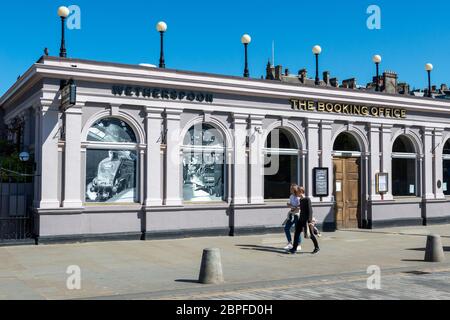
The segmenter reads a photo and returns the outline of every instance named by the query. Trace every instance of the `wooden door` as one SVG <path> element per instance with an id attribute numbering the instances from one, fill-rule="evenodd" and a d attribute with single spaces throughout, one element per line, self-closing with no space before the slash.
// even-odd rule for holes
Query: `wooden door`
<path id="1" fill-rule="evenodd" d="M 360 189 L 360 158 L 336 158 L 334 161 L 334 190 L 336 205 L 336 223 L 338 229 L 358 228 L 360 225 Z"/>

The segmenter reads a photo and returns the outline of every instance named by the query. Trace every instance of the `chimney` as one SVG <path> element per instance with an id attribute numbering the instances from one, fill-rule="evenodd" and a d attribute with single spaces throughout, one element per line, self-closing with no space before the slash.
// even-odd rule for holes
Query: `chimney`
<path id="1" fill-rule="evenodd" d="M 286 77 L 289 76 L 289 69 L 286 68 L 285 71 L 285 75 Z"/>
<path id="2" fill-rule="evenodd" d="M 384 92 L 393 94 L 397 93 L 397 91 L 398 77 L 396 73 L 392 71 L 385 71 L 383 74 L 383 84 L 382 91 Z"/>
<path id="3" fill-rule="evenodd" d="M 325 71 L 324 73 L 323 71 L 323 81 L 324 81 L 326 86 L 329 86 L 330 84 L 330 73 L 329 71 Z"/>
<path id="4" fill-rule="evenodd" d="M 299 72 L 299 76 L 300 82 L 304 84 L 305 82 L 306 84 L 307 74 L 307 69 L 301 69 Z"/>
<path id="5" fill-rule="evenodd" d="M 279 65 L 275 67 L 275 80 L 282 80 L 283 71 L 283 67 L 280 65 Z"/>
<path id="6" fill-rule="evenodd" d="M 409 84 L 405 83 L 399 83 L 397 88 L 397 92 L 400 94 L 409 94 L 410 90 L 410 88 Z"/>
<path id="7" fill-rule="evenodd" d="M 437 87 L 438 86 L 434 85 L 432 87 L 432 92 L 436 92 L 437 91 Z"/>
<path id="8" fill-rule="evenodd" d="M 330 85 L 333 87 L 338 88 L 339 86 L 339 82 L 337 78 L 331 78 L 330 81 Z"/>
<path id="9" fill-rule="evenodd" d="M 271 61 L 269 61 L 266 68 L 266 80 L 274 80 L 275 78 L 275 71 L 273 67 L 270 62 Z"/>
<path id="10" fill-rule="evenodd" d="M 356 78 L 352 78 L 344 80 L 343 79 L 342 86 L 343 88 L 356 89 Z"/>
<path id="11" fill-rule="evenodd" d="M 445 84 L 441 84 L 440 90 L 443 91 L 448 91 L 448 86 Z"/>

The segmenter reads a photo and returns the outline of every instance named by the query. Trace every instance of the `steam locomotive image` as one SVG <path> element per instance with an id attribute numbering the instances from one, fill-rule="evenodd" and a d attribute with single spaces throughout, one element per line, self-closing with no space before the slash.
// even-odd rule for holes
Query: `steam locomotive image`
<path id="1" fill-rule="evenodd" d="M 135 162 L 134 155 L 128 151 L 109 151 L 109 157 L 103 160 L 98 164 L 97 175 L 88 186 L 87 195 L 90 200 L 98 202 L 119 201 L 123 198 L 127 197 L 126 192 L 129 190 L 134 190 L 135 178 Z"/>

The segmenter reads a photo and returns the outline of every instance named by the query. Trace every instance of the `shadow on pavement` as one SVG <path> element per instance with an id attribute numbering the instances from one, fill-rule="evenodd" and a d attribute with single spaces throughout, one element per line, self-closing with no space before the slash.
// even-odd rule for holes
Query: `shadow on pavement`
<path id="1" fill-rule="evenodd" d="M 405 262 L 425 262 L 424 260 L 414 259 L 403 259 L 400 261 Z"/>
<path id="2" fill-rule="evenodd" d="M 176 280 L 175 281 L 175 282 L 188 283 L 200 284 L 199 280 L 185 279 L 178 279 Z"/>
<path id="3" fill-rule="evenodd" d="M 273 247 L 266 246 L 250 245 L 235 245 L 243 250 L 247 250 L 258 251 L 275 253 L 284 254 L 288 255 L 288 253 L 285 249 Z M 296 254 L 304 254 L 303 252 L 299 252 Z"/>
<path id="4" fill-rule="evenodd" d="M 425 248 L 411 248 L 406 250 L 415 251 L 423 251 L 423 252 L 427 249 Z M 450 252 L 450 247 L 448 246 L 444 246 L 443 249 L 446 252 Z"/>

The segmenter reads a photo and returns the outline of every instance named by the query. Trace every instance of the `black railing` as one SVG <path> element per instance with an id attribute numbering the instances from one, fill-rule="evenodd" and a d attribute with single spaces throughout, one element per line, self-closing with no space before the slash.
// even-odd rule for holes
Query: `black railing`
<path id="1" fill-rule="evenodd" d="M 29 239 L 33 238 L 33 225 L 34 221 L 32 208 L 34 191 L 33 188 L 33 168 L 31 164 L 19 163 L 10 164 L 4 162 L 0 163 L 0 242 Z"/>

